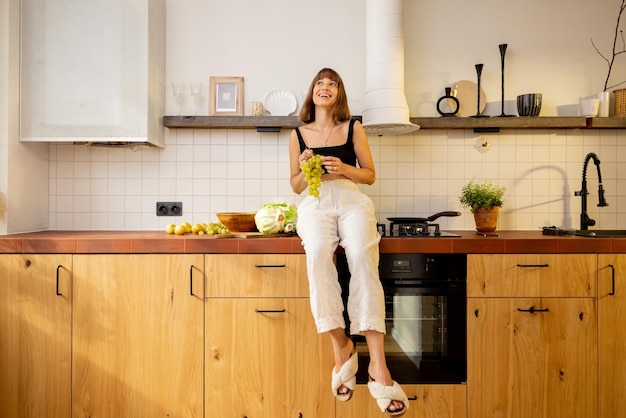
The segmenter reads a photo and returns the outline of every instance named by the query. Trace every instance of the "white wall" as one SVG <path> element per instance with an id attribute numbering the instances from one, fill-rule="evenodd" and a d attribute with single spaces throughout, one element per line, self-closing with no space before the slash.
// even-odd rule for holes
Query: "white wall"
<path id="1" fill-rule="evenodd" d="M 476 80 L 474 64 L 484 62 L 483 83 L 491 116 L 500 114 L 500 43 L 507 43 L 506 86 L 507 113 L 515 113 L 514 96 L 526 92 L 544 93 L 543 115 L 576 115 L 578 98 L 601 92 L 606 71 L 603 62 L 590 43 L 591 37 L 604 50 L 611 47 L 619 0 L 563 0 L 514 2 L 497 0 L 468 1 L 405 0 L 406 86 L 410 111 L 417 116 L 436 116 L 435 104 L 447 85 L 459 80 Z M 167 222 L 215 220 L 215 211 L 255 210 L 263 203 L 277 201 L 298 202 L 288 185 L 287 145 L 289 132 L 262 135 L 253 130 L 173 130 L 166 130 L 166 149 L 109 149 L 52 144 L 50 160 L 50 229 L 162 229 Z M 599 154 L 609 208 L 596 209 L 597 182 L 593 165 L 589 171 L 590 211 L 602 228 L 625 228 L 626 134 L 619 130 L 507 130 L 497 134 L 482 134 L 493 148 L 483 155 L 472 148 L 479 136 L 470 130 L 424 130 L 398 137 L 370 137 L 379 181 L 364 189 L 376 203 L 380 222 L 389 216 L 426 216 L 438 211 L 458 209 L 458 194 L 463 183 L 474 176 L 489 178 L 507 188 L 500 229 L 537 229 L 544 225 L 577 226 L 581 200 L 573 195 L 580 186 L 582 164 L 587 151 Z M 259 1 L 167 0 L 166 110 L 170 115 L 178 112 L 169 87 L 172 80 L 202 80 L 208 83 L 208 76 L 243 76 L 245 80 L 245 103 L 263 99 L 272 89 L 289 89 L 300 99 L 315 72 L 324 65 L 340 71 L 347 86 L 353 113 L 359 115 L 365 92 L 364 1 L 358 0 L 304 2 L 291 0 Z M 179 218 L 155 217 L 156 200 L 182 200 L 185 214 Z M 459 218 L 441 220 L 443 228 L 474 229 L 473 220 L 467 211 Z M 193 112 L 193 104 L 188 95 L 183 114 Z M 624 56 L 614 74 L 626 74 Z M 206 95 L 201 114 L 208 114 Z"/>
<path id="2" fill-rule="evenodd" d="M 539 92 L 543 94 L 542 116 L 561 115 L 577 115 L 578 98 L 603 91 L 607 65 L 591 45 L 591 38 L 606 56 L 612 48 L 617 12 L 622 0 L 528 0 L 519 2 L 495 0 L 438 2 L 430 0 L 410 1 L 405 1 L 407 65 L 407 90 L 413 113 L 426 116 L 438 116 L 431 103 L 444 94 L 444 87 L 463 79 L 476 81 L 475 63 L 484 63 L 482 82 L 489 104 L 486 113 L 499 116 L 501 109 L 501 65 L 498 44 L 508 43 L 505 65 L 505 89 L 506 113 L 516 114 L 515 99 L 518 94 Z M 612 71 L 615 83 L 626 80 L 626 58 L 617 59 L 619 66 Z"/>
<path id="3" fill-rule="evenodd" d="M 0 92 L 7 91 L 9 83 L 8 73 L 9 53 L 9 4 L 8 0 L 0 0 Z M 0 234 L 7 234 L 7 224 L 6 220 L 7 216 L 6 200 L 7 186 L 7 176 L 8 174 L 6 169 L 0 169 Z M 8 118 L 0 117 L 0 167 L 6 167 L 8 163 Z M 8 114 L 8 96 L 5 94 L 0 94 L 0 116 Z"/>

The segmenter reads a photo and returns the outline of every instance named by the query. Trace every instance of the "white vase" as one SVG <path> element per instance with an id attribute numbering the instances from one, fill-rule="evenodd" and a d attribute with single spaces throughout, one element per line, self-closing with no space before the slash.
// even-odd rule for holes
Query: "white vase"
<path id="1" fill-rule="evenodd" d="M 597 117 L 607 117 L 609 116 L 610 100 L 610 92 L 600 92 L 597 97 L 600 103 L 599 104 Z"/>

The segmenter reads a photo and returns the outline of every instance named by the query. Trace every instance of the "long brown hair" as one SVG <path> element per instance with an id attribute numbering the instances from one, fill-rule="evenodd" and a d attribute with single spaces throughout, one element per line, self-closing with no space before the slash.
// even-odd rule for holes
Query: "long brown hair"
<path id="1" fill-rule="evenodd" d="M 342 80 L 338 73 L 334 70 L 329 68 L 322 68 L 316 75 L 311 83 L 299 114 L 300 121 L 307 123 L 313 122 L 315 119 L 315 106 L 313 100 L 313 90 L 316 82 L 324 78 L 328 78 L 337 83 L 338 91 L 337 101 L 333 110 L 333 118 L 338 122 L 342 122 L 351 118 L 346 91 Z"/>

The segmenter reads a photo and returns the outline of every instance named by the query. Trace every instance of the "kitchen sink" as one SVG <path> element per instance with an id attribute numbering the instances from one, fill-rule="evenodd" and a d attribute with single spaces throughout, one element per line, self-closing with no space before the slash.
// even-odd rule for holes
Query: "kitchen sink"
<path id="1" fill-rule="evenodd" d="M 576 230 L 573 235 L 579 236 L 599 238 L 626 238 L 626 230 Z"/>

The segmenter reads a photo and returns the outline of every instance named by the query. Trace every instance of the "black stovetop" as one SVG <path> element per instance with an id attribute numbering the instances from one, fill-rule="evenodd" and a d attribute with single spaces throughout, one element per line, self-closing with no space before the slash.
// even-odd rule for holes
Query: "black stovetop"
<path id="1" fill-rule="evenodd" d="M 382 236 L 391 237 L 425 238 L 452 237 L 460 237 L 460 235 L 439 230 L 439 224 L 431 223 L 402 223 L 390 222 L 388 232 L 385 227 L 381 233 Z"/>

